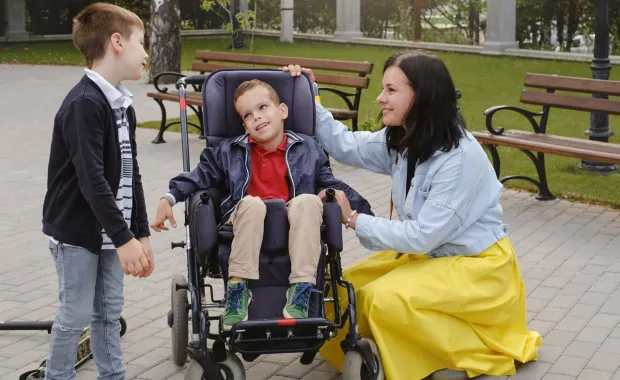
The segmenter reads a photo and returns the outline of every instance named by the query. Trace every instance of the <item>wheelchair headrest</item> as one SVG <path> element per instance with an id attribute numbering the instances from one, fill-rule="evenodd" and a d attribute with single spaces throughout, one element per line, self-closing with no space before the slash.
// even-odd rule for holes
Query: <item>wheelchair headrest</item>
<path id="1" fill-rule="evenodd" d="M 204 134 L 209 144 L 214 145 L 225 138 L 241 135 L 245 133 L 241 119 L 235 109 L 233 100 L 234 92 L 242 82 L 253 79 L 259 79 L 271 85 L 278 94 L 281 102 L 286 104 L 289 110 L 288 117 L 285 121 L 284 128 L 293 132 L 314 135 L 315 113 L 314 95 L 310 79 L 304 75 L 293 79 L 289 73 L 276 69 L 247 69 L 225 69 L 214 71 L 205 81 L 202 89 Z"/>

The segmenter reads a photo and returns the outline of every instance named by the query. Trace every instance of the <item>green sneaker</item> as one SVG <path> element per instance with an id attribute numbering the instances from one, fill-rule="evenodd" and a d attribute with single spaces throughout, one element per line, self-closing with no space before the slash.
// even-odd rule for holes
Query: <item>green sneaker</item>
<path id="1" fill-rule="evenodd" d="M 287 302 L 283 311 L 284 317 L 288 319 L 293 319 L 308 318 L 308 312 L 310 295 L 314 290 L 314 285 L 310 283 L 297 283 L 292 285 L 291 285 L 287 291 Z"/>
<path id="2" fill-rule="evenodd" d="M 226 303 L 225 312 L 223 316 L 223 329 L 228 330 L 237 323 L 248 320 L 248 305 L 252 298 L 251 290 L 250 292 L 245 281 L 235 283 L 231 282 L 228 283 L 226 293 Z"/>

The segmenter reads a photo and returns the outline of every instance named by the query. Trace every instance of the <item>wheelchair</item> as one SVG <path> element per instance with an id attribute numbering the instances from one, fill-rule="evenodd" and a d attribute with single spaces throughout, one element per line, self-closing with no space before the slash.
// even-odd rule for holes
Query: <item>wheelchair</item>
<path id="1" fill-rule="evenodd" d="M 187 260 L 187 278 L 181 274 L 174 275 L 171 284 L 171 309 L 168 315 L 168 323 L 172 332 L 172 356 L 176 365 L 184 365 L 189 355 L 190 361 L 185 380 L 246 380 L 245 369 L 237 354 L 249 363 L 264 354 L 301 353 L 300 363 L 310 365 L 324 342 L 336 336 L 339 329 L 348 328 L 346 338 L 340 343 L 345 356 L 342 377 L 346 380 L 384 380 L 380 356 L 376 344 L 369 338 L 360 336 L 357 325 L 354 287 L 343 279 L 340 254 L 343 248 L 341 209 L 333 200 L 334 190 L 328 188 L 321 229 L 322 251 L 317 270 L 317 290 L 311 295 L 309 317 L 302 319 L 284 319 L 282 313 L 285 303 L 291 264 L 288 254 L 288 220 L 284 201 L 278 200 L 266 200 L 267 211 L 264 224 L 265 228 L 259 261 L 260 279 L 247 281 L 254 298 L 249 305 L 249 320 L 237 324 L 225 332 L 220 315 L 213 313 L 218 309 L 223 313 L 225 302 L 214 298 L 213 285 L 205 283 L 205 278 L 223 279 L 225 290 L 228 277 L 228 263 L 233 235 L 232 228 L 223 224 L 219 208 L 225 191 L 219 187 L 195 192 L 185 202 L 185 241 L 171 243 L 172 248 L 185 248 Z M 181 136 L 184 172 L 190 172 L 185 88 L 190 84 L 202 92 L 204 135 L 208 144 L 218 144 L 222 139 L 246 133 L 233 105 L 233 94 L 238 85 L 248 79 L 260 79 L 272 85 L 289 109 L 289 116 L 285 123 L 285 129 L 314 136 L 315 118 L 315 96 L 310 79 L 304 75 L 293 79 L 288 73 L 274 69 L 221 69 L 210 74 L 182 77 L 176 84 L 180 100 Z M 333 321 L 326 318 L 325 305 L 328 301 L 333 303 L 335 317 Z M 348 298 L 348 305 L 342 311 L 338 303 L 341 292 Z M 189 320 L 191 320 L 191 342 L 189 338 Z M 211 302 L 206 299 L 207 288 Z M 327 289 L 332 289 L 328 298 Z"/>

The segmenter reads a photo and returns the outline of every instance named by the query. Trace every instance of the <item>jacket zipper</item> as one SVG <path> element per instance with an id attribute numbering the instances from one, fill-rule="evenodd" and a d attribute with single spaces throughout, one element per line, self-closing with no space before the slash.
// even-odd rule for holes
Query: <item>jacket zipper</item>
<path id="1" fill-rule="evenodd" d="M 297 141 L 295 141 L 289 145 L 286 150 L 285 157 L 289 179 L 293 194 L 292 193 L 292 198 L 296 198 L 296 192 L 295 185 L 293 180 L 291 171 L 289 163 L 288 156 L 289 151 L 293 145 L 297 143 Z"/>
<path id="2" fill-rule="evenodd" d="M 247 149 L 244 148 L 245 152 L 244 153 L 244 164 L 246 171 L 246 181 L 243 186 L 242 189 L 242 194 L 245 194 L 247 190 L 247 186 L 249 186 L 250 172 L 248 168 L 248 153 Z M 228 215 L 229 214 L 234 210 L 234 207 L 221 217 L 221 221 L 220 224 L 225 222 Z M 221 202 L 220 206 L 220 210 L 221 209 L 225 202 L 232 198 L 232 192 L 225 200 Z"/>

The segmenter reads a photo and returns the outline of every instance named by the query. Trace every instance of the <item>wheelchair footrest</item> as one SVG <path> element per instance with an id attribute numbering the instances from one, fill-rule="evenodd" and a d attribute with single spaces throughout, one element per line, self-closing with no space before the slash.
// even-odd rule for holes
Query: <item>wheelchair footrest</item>
<path id="1" fill-rule="evenodd" d="M 229 342 L 234 351 L 248 354 L 255 353 L 266 354 L 317 351 L 330 336 L 334 329 L 333 323 L 329 320 L 324 318 L 306 318 L 300 319 L 256 320 L 251 320 L 239 323 L 231 328 Z"/>

